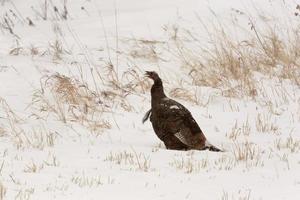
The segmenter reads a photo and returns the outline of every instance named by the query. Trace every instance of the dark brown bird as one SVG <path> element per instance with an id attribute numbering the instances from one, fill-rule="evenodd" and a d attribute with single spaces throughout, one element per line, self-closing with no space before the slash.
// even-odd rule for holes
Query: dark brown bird
<path id="1" fill-rule="evenodd" d="M 152 71 L 146 71 L 145 75 L 154 81 L 151 90 L 151 108 L 145 115 L 143 119 L 143 124 L 149 117 L 152 124 L 154 130 L 159 139 L 163 141 L 167 149 L 182 150 L 192 150 L 190 149 L 200 150 L 221 151 L 221 150 L 210 144 L 207 140 L 202 131 L 194 119 L 189 111 L 182 105 L 174 100 L 167 97 L 164 92 L 163 85 L 162 81 L 156 72 Z"/>

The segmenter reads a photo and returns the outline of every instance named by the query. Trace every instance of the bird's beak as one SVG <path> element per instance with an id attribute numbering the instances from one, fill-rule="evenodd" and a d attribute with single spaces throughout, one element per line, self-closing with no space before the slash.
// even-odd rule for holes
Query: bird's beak
<path id="1" fill-rule="evenodd" d="M 150 78 L 151 74 L 149 71 L 145 71 L 145 75 L 144 73 L 145 77 L 146 77 Z"/>

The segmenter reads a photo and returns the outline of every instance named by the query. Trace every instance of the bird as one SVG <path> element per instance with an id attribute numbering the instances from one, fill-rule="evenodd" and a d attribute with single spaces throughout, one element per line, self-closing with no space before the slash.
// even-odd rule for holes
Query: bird
<path id="1" fill-rule="evenodd" d="M 181 104 L 173 99 L 169 98 L 165 95 L 162 81 L 158 74 L 154 71 L 146 71 L 145 76 L 153 80 L 154 82 L 151 88 L 151 109 L 148 110 L 141 121 L 144 123 L 150 118 L 152 125 L 153 129 L 157 136 L 165 145 L 167 149 L 174 150 L 208 150 L 217 152 L 221 152 L 222 150 L 209 143 L 206 138 L 199 126 L 193 117 L 190 111 Z"/>

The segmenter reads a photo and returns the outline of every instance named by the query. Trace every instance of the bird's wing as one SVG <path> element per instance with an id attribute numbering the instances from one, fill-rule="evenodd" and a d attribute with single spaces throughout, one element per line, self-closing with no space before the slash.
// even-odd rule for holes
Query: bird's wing
<path id="1" fill-rule="evenodd" d="M 161 106 L 162 119 L 164 127 L 169 133 L 174 134 L 174 136 L 180 140 L 180 141 L 188 146 L 195 148 L 195 147 L 199 147 L 204 145 L 206 139 L 200 128 L 194 119 L 189 111 L 182 105 L 175 101 L 168 101 L 168 102 Z"/>
<path id="2" fill-rule="evenodd" d="M 201 149 L 205 147 L 205 143 L 206 139 L 202 133 L 192 133 L 190 129 L 187 127 L 182 127 L 178 132 L 173 135 L 183 143 L 188 146 L 192 148 Z"/>
<path id="3" fill-rule="evenodd" d="M 146 122 L 151 114 L 152 110 L 153 109 L 151 109 L 147 111 L 144 116 L 142 120 L 142 123 L 145 123 L 145 120 Z"/>

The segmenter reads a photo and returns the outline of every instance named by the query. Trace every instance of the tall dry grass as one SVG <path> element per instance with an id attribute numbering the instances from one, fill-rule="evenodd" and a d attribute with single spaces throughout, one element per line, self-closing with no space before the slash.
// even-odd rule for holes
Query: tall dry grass
<path id="1" fill-rule="evenodd" d="M 285 19 L 279 19 L 273 16 L 269 16 L 264 13 L 248 14 L 245 12 L 233 10 L 234 19 L 223 20 L 222 16 L 218 16 L 212 13 L 212 19 L 208 22 L 197 15 L 199 29 L 186 25 L 176 24 L 163 26 L 168 38 L 167 49 L 180 62 L 182 67 L 191 79 L 191 83 L 198 86 L 205 86 L 220 89 L 222 95 L 226 97 L 235 97 L 239 98 L 250 97 L 254 99 L 260 94 L 261 84 L 259 78 L 261 76 L 282 81 L 287 80 L 298 86 L 300 82 L 300 62 L 299 57 L 300 47 L 299 43 L 300 33 L 298 29 L 300 24 L 295 17 L 293 11 L 287 12 L 285 17 L 297 24 L 285 24 L 281 22 Z"/>
<path id="2" fill-rule="evenodd" d="M 134 105 L 126 98 L 131 95 L 140 95 L 148 91 L 149 85 L 149 81 L 145 81 L 143 76 L 133 68 L 124 72 L 121 77 L 118 77 L 114 66 L 111 64 L 103 67 L 100 75 L 100 71 L 91 70 L 92 83 L 85 82 L 84 79 L 78 79 L 78 78 L 57 73 L 50 75 L 46 75 L 41 78 L 40 84 L 40 88 L 35 91 L 33 95 L 32 102 L 30 106 L 33 110 L 32 116 L 36 118 L 45 120 L 49 117 L 53 117 L 64 123 L 77 123 L 82 125 L 95 134 L 101 134 L 103 130 L 111 128 L 113 122 L 118 127 L 117 121 L 111 120 L 113 114 L 114 115 L 120 111 L 130 112 L 135 111 Z"/>
<path id="3" fill-rule="evenodd" d="M 252 13 L 249 12 L 232 9 L 232 16 L 228 20 L 227 16 L 217 16 L 213 11 L 209 19 L 202 19 L 196 14 L 198 24 L 188 25 L 182 20 L 172 24 L 165 25 L 163 28 L 166 38 L 159 40 L 150 40 L 143 38 L 132 38 L 121 41 L 130 46 L 120 50 L 119 60 L 121 57 L 130 63 L 141 62 L 159 66 L 158 69 L 166 63 L 170 61 L 174 64 L 180 64 L 184 72 L 184 77 L 188 76 L 190 87 L 180 81 L 168 80 L 168 77 L 163 77 L 166 88 L 170 96 L 204 106 L 210 103 L 210 99 L 204 102 L 197 94 L 198 91 L 190 88 L 197 86 L 215 88 L 222 96 L 232 98 L 242 98 L 251 99 L 268 106 L 271 112 L 276 114 L 276 108 L 277 104 L 268 92 L 270 90 L 274 90 L 277 100 L 275 101 L 288 102 L 291 98 L 294 102 L 294 95 L 282 87 L 275 89 L 272 86 L 266 86 L 262 79 L 272 80 L 276 83 L 288 82 L 298 88 L 300 81 L 300 62 L 299 57 L 300 47 L 299 43 L 300 33 L 298 29 L 300 20 L 294 16 L 294 12 L 288 8 L 282 8 L 284 14 L 282 19 L 259 11 L 254 8 Z M 282 23 L 286 21 L 291 21 L 291 23 Z"/>
<path id="4" fill-rule="evenodd" d="M 57 133 L 48 130 L 46 126 L 42 123 L 39 125 L 30 127 L 26 126 L 27 121 L 18 116 L 8 104 L 4 98 L 0 98 L 0 107 L 3 112 L 1 117 L 5 123 L 1 129 L 5 137 L 9 137 L 12 142 L 17 149 L 24 148 L 32 148 L 43 149 L 46 147 L 50 147 L 54 146 L 55 141 L 57 137 Z"/>
<path id="5" fill-rule="evenodd" d="M 81 84 L 78 80 L 59 74 L 53 74 L 55 75 L 45 76 L 41 79 L 41 88 L 35 91 L 33 95 L 32 103 L 31 105 L 34 109 L 32 117 L 33 116 L 37 118 L 46 119 L 52 116 L 64 123 L 73 122 L 77 122 L 90 129 L 91 132 L 98 133 L 102 130 L 106 128 L 110 128 L 110 123 L 104 119 L 103 114 L 109 111 L 106 104 L 99 98 L 98 94 L 91 90 L 89 88 L 86 84 Z"/>
<path id="6" fill-rule="evenodd" d="M 4 200 L 4 198 L 6 194 L 6 189 L 0 180 L 0 200 Z"/>

